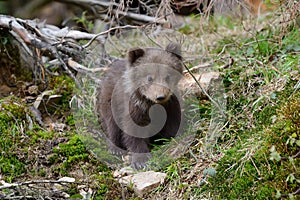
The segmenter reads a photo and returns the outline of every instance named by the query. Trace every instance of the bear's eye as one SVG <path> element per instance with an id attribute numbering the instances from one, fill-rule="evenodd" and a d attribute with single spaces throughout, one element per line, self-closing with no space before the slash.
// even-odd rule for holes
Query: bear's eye
<path id="1" fill-rule="evenodd" d="M 166 82 L 169 82 L 170 78 L 170 77 L 169 73 L 165 78 Z"/>
<path id="2" fill-rule="evenodd" d="M 148 76 L 147 79 L 149 83 L 152 83 L 153 82 L 153 78 L 150 76 Z"/>

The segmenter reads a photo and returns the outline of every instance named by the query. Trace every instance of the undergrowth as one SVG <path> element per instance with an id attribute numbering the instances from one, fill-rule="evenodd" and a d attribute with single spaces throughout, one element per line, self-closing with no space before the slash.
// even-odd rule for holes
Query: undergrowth
<path id="1" fill-rule="evenodd" d="M 65 188 L 62 186 L 57 190 L 63 190 L 72 198 L 84 198 L 80 193 L 79 183 L 86 184 L 80 188 L 91 188 L 95 199 L 103 199 L 105 195 L 115 195 L 111 187 L 115 188 L 119 187 L 112 178 L 111 171 L 88 152 L 77 134 L 73 130 L 61 131 L 50 130 L 45 127 L 41 127 L 35 122 L 33 113 L 22 99 L 15 97 L 7 97 L 0 99 L 0 175 L 1 183 L 9 183 L 26 181 L 31 180 L 57 180 L 63 177 L 70 177 L 75 178 L 76 184 L 72 184 Z M 18 189 L 19 192 L 23 191 L 33 196 L 39 195 L 41 188 L 45 187 L 42 196 L 48 194 L 49 187 L 54 188 L 56 186 L 43 186 L 28 190 L 25 185 Z M 0 196 L 8 196 L 14 193 L 15 189 L 0 190 Z M 73 120 L 70 115 L 64 118 L 72 126 Z M 62 103 L 61 109 L 65 109 Z M 62 112 L 55 112 L 60 115 Z M 71 97 L 67 94 L 66 98 Z M 92 194 L 86 193 L 91 196 Z"/>
<path id="2" fill-rule="evenodd" d="M 269 199 L 285 197 L 296 199 L 299 195 L 300 179 L 299 175 L 300 167 L 300 161 L 299 154 L 300 150 L 299 119 L 300 103 L 299 88 L 295 87 L 299 81 L 299 62 L 300 58 L 299 49 L 299 43 L 294 42 L 300 37 L 299 30 L 295 27 L 283 38 L 279 38 L 275 30 L 269 29 L 256 33 L 255 37 L 231 41 L 232 45 L 221 53 L 229 55 L 235 60 L 234 64 L 227 69 L 222 70 L 228 96 L 228 105 L 229 127 L 224 130 L 228 146 L 224 148 L 225 155 L 217 164 L 217 176 L 209 179 L 209 184 L 194 190 L 196 196 L 201 197 L 209 194 L 216 199 Z M 219 54 L 222 48 L 217 49 Z"/>
<path id="3" fill-rule="evenodd" d="M 241 26 L 234 28 L 239 29 L 240 34 L 229 35 L 225 33 L 221 40 L 211 41 L 210 45 L 204 47 L 214 59 L 214 68 L 221 73 L 227 99 L 227 108 L 226 113 L 228 117 L 214 150 L 213 155 L 204 151 L 205 143 L 202 136 L 208 133 L 205 128 L 199 130 L 196 140 L 184 157 L 174 162 L 164 170 L 168 175 L 168 182 L 147 198 L 152 199 L 160 197 L 182 199 L 267 199 L 286 198 L 295 199 L 299 198 L 300 182 L 300 137 L 299 132 L 300 128 L 299 115 L 300 97 L 299 93 L 300 77 L 300 45 L 298 41 L 300 37 L 299 27 L 294 24 L 284 28 L 267 25 L 258 31 L 254 28 L 249 30 Z M 211 107 L 200 107 L 201 118 L 209 118 L 206 114 Z M 189 28 L 187 24 L 181 31 L 190 33 L 196 28 Z M 212 171 L 216 170 L 216 174 L 204 175 L 208 171 Z M 222 28 L 232 30 L 231 21 L 228 27 Z M 213 24 L 219 22 L 213 20 Z"/>

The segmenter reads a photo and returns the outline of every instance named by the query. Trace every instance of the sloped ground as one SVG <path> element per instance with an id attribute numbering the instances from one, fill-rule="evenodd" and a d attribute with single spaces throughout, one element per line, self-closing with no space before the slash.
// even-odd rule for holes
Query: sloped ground
<path id="1" fill-rule="evenodd" d="M 162 170 L 169 175 L 166 182 L 143 199 L 270 199 L 279 197 L 299 198 L 300 179 L 299 175 L 300 155 L 300 103 L 300 64 L 299 27 L 293 23 L 286 26 L 274 21 L 272 16 L 256 21 L 261 27 L 255 26 L 252 20 L 242 26 L 242 22 L 226 18 L 214 19 L 199 26 L 200 18 L 196 18 L 178 30 L 189 35 L 202 38 L 204 51 L 206 55 L 213 59 L 213 68 L 221 73 L 227 96 L 226 122 L 217 143 L 209 153 L 203 148 L 210 118 L 210 102 L 204 99 L 199 101 L 198 107 L 201 118 L 198 123 L 197 137 L 185 155 Z M 53 76 L 49 82 L 53 94 L 61 94 L 62 97 L 58 103 L 41 116 L 49 121 L 43 127 L 35 121 L 36 116 L 22 97 L 8 97 L 0 99 L 0 176 L 1 184 L 0 197 L 15 197 L 63 199 L 68 198 L 80 199 L 84 196 L 96 199 L 138 199 L 129 188 L 122 187 L 113 179 L 111 170 L 101 163 L 87 151 L 75 132 L 74 121 L 68 106 L 72 95 L 73 83 L 67 76 L 57 77 Z M 53 180 L 46 183 L 42 181 L 15 186 L 6 183 L 24 182 L 31 180 Z M 72 177 L 76 180 L 61 181 L 57 181 L 63 177 Z M 216 174 L 203 172 L 216 169 Z M 63 128 L 57 128 L 59 124 L 64 124 Z"/>
<path id="2" fill-rule="evenodd" d="M 240 30 L 241 26 L 233 26 L 234 20 L 229 23 L 223 20 L 224 26 L 218 26 L 222 31 L 214 36 L 200 35 L 205 38 L 214 37 L 220 37 L 207 47 L 208 54 L 214 56 L 215 66 L 222 74 L 227 96 L 227 111 L 228 121 L 222 131 L 214 152 L 208 155 L 203 150 L 203 138 L 200 137 L 184 158 L 174 163 L 166 169 L 170 180 L 147 199 L 164 198 L 187 199 L 256 199 L 291 198 L 295 199 L 299 198 L 300 181 L 299 176 L 299 154 L 300 150 L 299 137 L 299 106 L 300 51 L 298 39 L 300 35 L 298 26 L 276 27 L 261 23 L 259 29 L 252 29 Z M 223 68 L 219 68 L 233 58 L 233 64 Z M 207 175 L 207 170 L 216 169 L 216 174 Z M 199 136 L 206 133 L 204 128 Z"/>

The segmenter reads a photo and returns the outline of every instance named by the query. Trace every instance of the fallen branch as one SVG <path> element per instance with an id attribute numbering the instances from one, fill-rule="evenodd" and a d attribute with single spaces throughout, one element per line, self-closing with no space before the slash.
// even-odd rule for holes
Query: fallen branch
<path id="1" fill-rule="evenodd" d="M 0 15 L 0 27 L 8 29 L 11 34 L 15 39 L 21 43 L 21 45 L 29 55 L 33 57 L 34 55 L 31 50 L 32 48 L 37 49 L 58 59 L 62 64 L 63 68 L 68 74 L 72 78 L 73 78 L 77 85 L 79 84 L 74 75 L 68 68 L 64 61 L 64 58 L 69 57 L 79 60 L 83 57 L 82 47 L 76 44 L 74 44 L 73 40 L 90 39 L 94 38 L 96 34 L 83 33 L 83 32 L 68 30 L 68 28 L 60 29 L 57 27 L 44 24 L 34 20 L 24 20 L 4 15 Z M 40 56 L 35 58 L 36 62 L 35 65 L 42 67 L 41 72 L 44 72 L 44 66 L 40 64 L 43 63 Z M 103 42 L 103 38 L 97 36 L 96 40 Z M 45 75 L 39 76 L 36 73 L 35 77 L 41 77 L 45 78 Z"/>
<path id="2" fill-rule="evenodd" d="M 88 68 L 76 62 L 71 59 L 68 60 L 68 65 L 75 70 L 79 72 L 85 73 L 88 72 L 93 73 L 100 72 L 104 72 L 108 69 L 107 67 L 103 68 L 105 67 L 95 68 Z"/>
<path id="3" fill-rule="evenodd" d="M 24 49 L 27 56 L 32 57 L 34 61 L 31 65 L 33 73 L 44 81 L 46 78 L 44 66 L 46 63 L 43 62 L 41 55 L 46 55 L 52 59 L 56 58 L 65 72 L 74 80 L 77 86 L 81 86 L 76 77 L 70 69 L 66 62 L 70 59 L 79 62 L 84 58 L 85 54 L 84 50 L 93 42 L 96 41 L 102 44 L 106 41 L 104 35 L 109 33 L 109 31 L 105 31 L 104 33 L 94 34 L 72 30 L 66 27 L 61 29 L 52 25 L 48 25 L 43 22 L 40 22 L 36 20 L 25 20 L 5 15 L 0 15 L 0 28 L 4 28 L 8 30 L 11 35 L 20 43 L 20 48 Z M 76 42 L 80 40 L 90 40 L 86 46 L 81 46 Z M 38 66 L 40 70 L 38 71 L 33 70 L 34 66 Z"/>
<path id="4" fill-rule="evenodd" d="M 70 3 L 75 5 L 79 5 L 89 9 L 90 10 L 96 15 L 103 18 L 103 12 L 106 12 L 104 19 L 109 20 L 107 19 L 111 19 L 108 14 L 111 14 L 115 16 L 115 17 L 119 19 L 123 18 L 131 20 L 141 22 L 137 24 L 144 23 L 154 23 L 163 24 L 167 23 L 166 19 L 154 17 L 142 14 L 132 13 L 134 12 L 124 11 L 117 8 L 121 8 L 120 4 L 111 1 L 107 2 L 108 1 L 88 0 L 56 0 L 63 3 Z M 110 12 L 112 13 L 107 13 Z"/>
<path id="5" fill-rule="evenodd" d="M 0 199 L 69 199 L 70 195 L 67 193 L 71 187 L 74 187 L 74 184 L 78 185 L 82 183 L 76 182 L 75 183 L 75 179 L 70 177 L 63 177 L 57 180 L 34 180 L 22 182 L 12 183 L 7 183 L 2 180 L 0 183 L 1 184 L 0 189 Z"/>
<path id="6" fill-rule="evenodd" d="M 0 186 L 0 190 L 9 189 L 17 188 L 17 187 L 30 185 L 37 184 L 59 184 L 64 185 L 66 183 L 71 183 L 80 184 L 73 181 L 61 180 L 32 180 L 30 181 L 21 182 L 15 183 L 4 183 L 4 185 Z"/>

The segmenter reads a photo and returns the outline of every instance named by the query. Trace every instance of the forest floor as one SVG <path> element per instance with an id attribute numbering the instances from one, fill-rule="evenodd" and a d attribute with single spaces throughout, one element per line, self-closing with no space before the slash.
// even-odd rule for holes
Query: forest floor
<path id="1" fill-rule="evenodd" d="M 131 188 L 120 185 L 113 177 L 113 169 L 107 166 L 85 147 L 77 131 L 76 122 L 71 111 L 70 104 L 74 94 L 74 81 L 62 72 L 50 76 L 47 90 L 51 91 L 51 95 L 60 95 L 58 99 L 38 116 L 29 99 L 35 99 L 39 94 L 40 87 L 27 82 L 29 76 L 25 73 L 18 74 L 17 70 L 22 63 L 16 59 L 12 62 L 12 44 L 7 36 L 1 34 L 1 65 L 10 68 L 1 68 L 0 131 L 0 198 L 66 199 L 228 199 L 266 199 L 283 198 L 298 199 L 300 194 L 300 68 L 300 27 L 292 23 L 286 24 L 280 23 L 275 15 L 268 15 L 260 18 L 243 21 L 226 17 L 209 19 L 205 21 L 197 17 L 186 18 L 185 25 L 176 30 L 190 37 L 199 39 L 202 51 L 198 53 L 210 59 L 203 59 L 204 62 L 211 62 L 211 69 L 220 73 L 224 87 L 225 109 L 226 118 L 211 149 L 207 152 L 205 143 L 212 117 L 211 113 L 213 104 L 207 98 L 200 98 L 195 105 L 198 118 L 192 126 L 197 135 L 184 155 L 159 170 L 167 174 L 166 182 L 142 198 L 137 197 Z M 217 173 L 208 173 L 209 170 Z"/>

